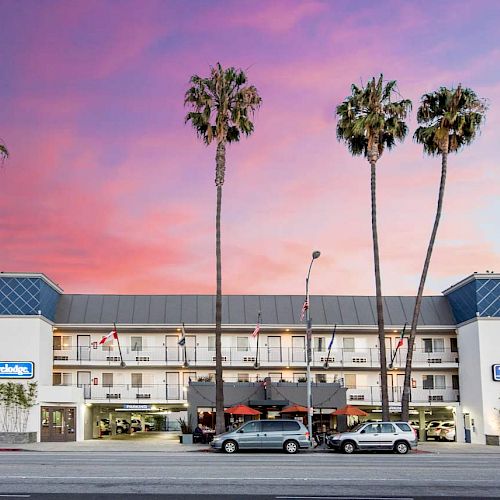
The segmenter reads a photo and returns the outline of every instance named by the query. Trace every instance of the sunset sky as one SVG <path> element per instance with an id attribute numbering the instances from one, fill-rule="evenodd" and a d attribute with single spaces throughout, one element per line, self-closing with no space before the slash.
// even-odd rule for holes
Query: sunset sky
<path id="1" fill-rule="evenodd" d="M 0 137 L 12 153 L 0 170 L 0 270 L 43 272 L 69 293 L 215 293 L 215 149 L 202 144 L 184 118 L 183 96 L 192 74 L 208 75 L 210 64 L 243 67 L 263 98 L 263 105 L 255 117 L 255 134 L 229 147 L 222 210 L 223 293 L 301 294 L 312 250 L 323 252 L 313 269 L 310 291 L 315 294 L 374 294 L 369 165 L 363 157 L 352 158 L 335 137 L 335 107 L 350 93 L 350 87 L 382 72 L 387 79 L 397 79 L 400 95 L 412 99 L 415 107 L 409 120 L 411 135 L 416 127 L 415 113 L 421 93 L 461 83 L 488 99 L 490 108 L 482 133 L 468 149 L 450 157 L 444 212 L 425 293 L 437 293 L 474 271 L 500 270 L 500 173 L 498 157 L 500 122 L 500 1 L 182 1 L 0 0 Z M 440 159 L 426 157 L 410 136 L 392 152 L 385 152 L 378 164 L 378 197 L 383 294 L 415 294 L 434 215 L 440 172 Z"/>

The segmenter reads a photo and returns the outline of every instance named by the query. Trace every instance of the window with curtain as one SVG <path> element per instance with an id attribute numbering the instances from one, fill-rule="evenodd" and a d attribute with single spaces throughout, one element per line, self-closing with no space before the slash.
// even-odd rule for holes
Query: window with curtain
<path id="1" fill-rule="evenodd" d="M 244 352 L 248 351 L 249 347 L 249 339 L 246 335 L 245 337 L 237 337 L 237 351 L 240 352 Z"/>
<path id="2" fill-rule="evenodd" d="M 354 338 L 350 338 L 344 337 L 343 340 L 343 348 L 345 352 L 354 352 L 355 348 L 355 340 Z"/>
<path id="3" fill-rule="evenodd" d="M 132 336 L 131 339 L 131 350 L 134 351 L 142 351 L 142 337 L 140 336 Z"/>

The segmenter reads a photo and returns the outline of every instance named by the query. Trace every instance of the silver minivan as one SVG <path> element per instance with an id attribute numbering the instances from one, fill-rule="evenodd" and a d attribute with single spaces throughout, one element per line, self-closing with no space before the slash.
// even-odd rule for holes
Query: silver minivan
<path id="1" fill-rule="evenodd" d="M 213 441 L 210 443 L 213 448 L 222 450 L 227 453 L 234 453 L 240 449 L 281 449 L 290 454 L 294 454 L 301 448 L 309 448 L 310 444 L 309 439 L 309 434 L 306 427 L 302 423 L 295 420 L 288 419 L 276 420 L 259 420 L 251 421 L 246 423 L 236 430 L 224 433 L 215 437 Z"/>

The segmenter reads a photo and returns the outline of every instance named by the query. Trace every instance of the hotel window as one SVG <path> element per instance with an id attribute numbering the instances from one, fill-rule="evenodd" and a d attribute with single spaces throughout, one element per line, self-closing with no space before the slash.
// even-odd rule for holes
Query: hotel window
<path id="1" fill-rule="evenodd" d="M 423 375 L 423 389 L 429 389 L 427 390 L 438 389 L 444 389 L 446 388 L 445 377 L 444 375 Z"/>
<path id="2" fill-rule="evenodd" d="M 113 387 L 113 373 L 103 373 L 102 376 L 102 386 L 105 387 Z"/>
<path id="3" fill-rule="evenodd" d="M 451 352 L 458 352 L 457 338 L 450 338 L 450 348 Z"/>
<path id="4" fill-rule="evenodd" d="M 344 377 L 344 384 L 346 388 L 351 389 L 355 389 L 356 387 L 356 374 L 345 374 Z"/>
<path id="5" fill-rule="evenodd" d="M 452 377 L 452 389 L 459 390 L 459 376 L 453 374 Z"/>
<path id="6" fill-rule="evenodd" d="M 208 339 L 208 351 L 210 352 L 214 352 L 216 349 L 216 340 L 215 336 L 209 336 Z"/>
<path id="7" fill-rule="evenodd" d="M 248 351 L 249 347 L 249 341 L 248 337 L 237 337 L 237 351 L 240 352 L 244 352 Z"/>
<path id="8" fill-rule="evenodd" d="M 315 375 L 316 383 L 326 383 L 326 374 L 317 374 Z"/>
<path id="9" fill-rule="evenodd" d="M 53 338 L 53 349 L 56 350 L 62 350 L 71 349 L 72 344 L 72 340 L 71 336 L 56 336 L 54 337 Z"/>
<path id="10" fill-rule="evenodd" d="M 344 337 L 343 340 L 343 348 L 345 352 L 354 352 L 355 348 L 355 339 L 353 338 L 348 338 Z"/>
<path id="11" fill-rule="evenodd" d="M 444 352 L 444 339 L 442 338 L 434 338 L 436 339 L 426 338 L 428 339 L 423 339 L 424 347 L 424 352 L 427 353 L 440 352 Z"/>
<path id="12" fill-rule="evenodd" d="M 142 337 L 138 336 L 132 336 L 131 339 L 131 351 L 142 351 Z"/>
<path id="13" fill-rule="evenodd" d="M 53 373 L 53 385 L 61 385 L 68 386 L 72 385 L 72 374 L 70 373 Z"/>
<path id="14" fill-rule="evenodd" d="M 132 373 L 131 376 L 131 386 L 134 388 L 141 388 L 142 386 L 142 373 Z"/>
<path id="15" fill-rule="evenodd" d="M 314 340 L 314 350 L 317 352 L 324 352 L 325 350 L 325 337 L 315 337 Z"/>
<path id="16" fill-rule="evenodd" d="M 237 378 L 238 376 L 238 382 L 249 382 L 249 374 L 247 373 L 238 373 Z"/>

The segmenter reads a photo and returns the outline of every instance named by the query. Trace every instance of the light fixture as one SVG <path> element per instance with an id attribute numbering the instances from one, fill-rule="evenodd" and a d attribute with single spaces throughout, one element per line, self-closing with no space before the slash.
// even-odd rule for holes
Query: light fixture
<path id="1" fill-rule="evenodd" d="M 189 404 L 188 403 L 184 403 L 183 406 L 185 407 L 189 407 Z"/>

